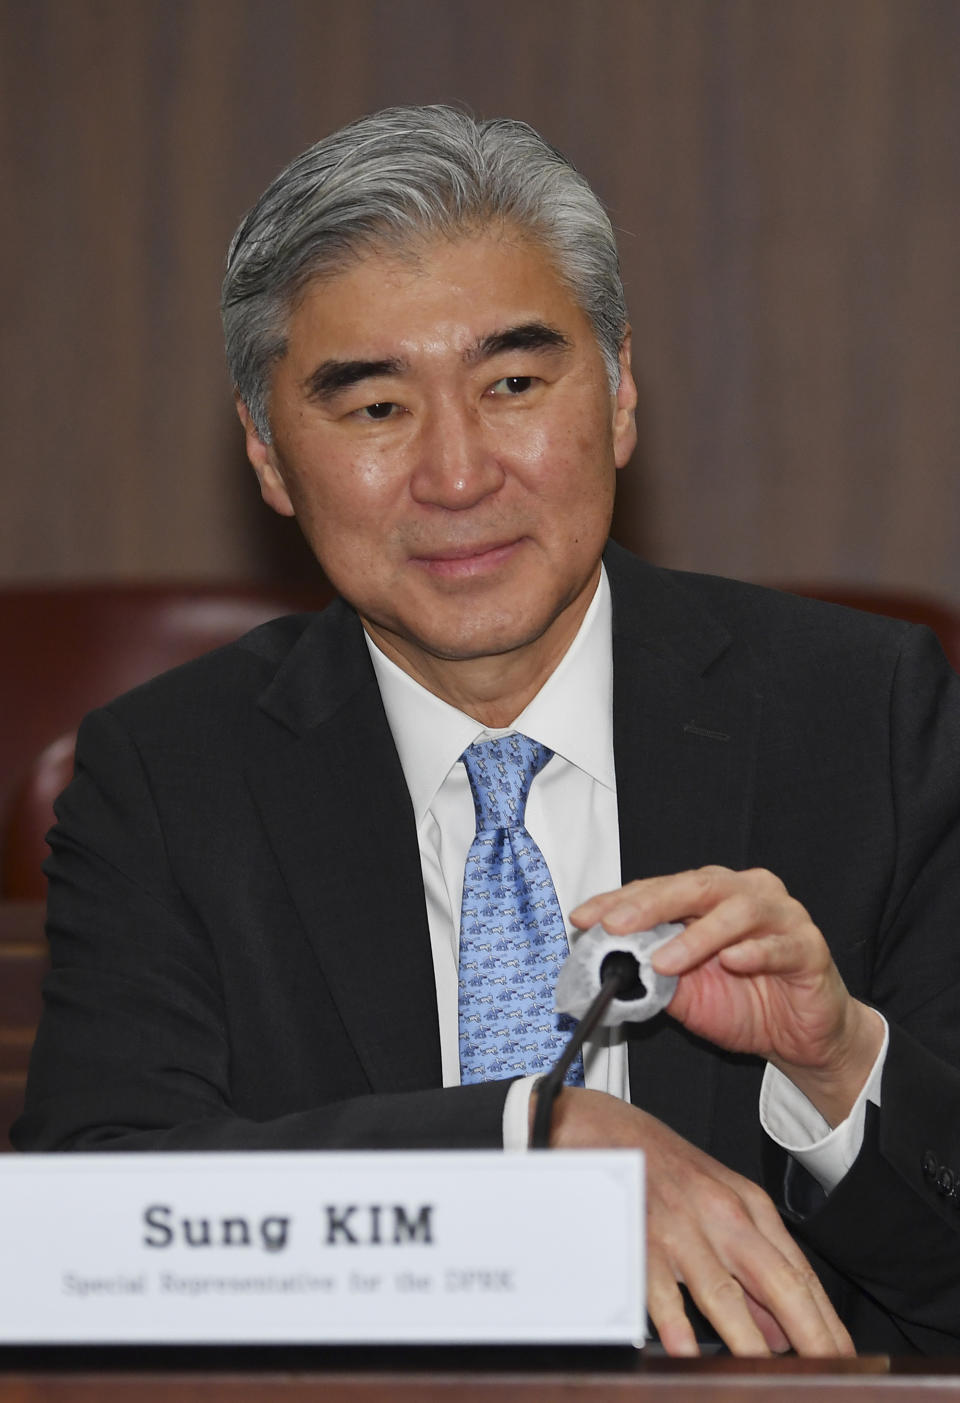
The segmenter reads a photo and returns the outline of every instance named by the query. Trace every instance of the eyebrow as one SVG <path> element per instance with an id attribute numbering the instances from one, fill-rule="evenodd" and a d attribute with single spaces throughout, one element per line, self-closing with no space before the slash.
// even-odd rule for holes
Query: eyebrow
<path id="1" fill-rule="evenodd" d="M 571 343 L 563 333 L 543 322 L 531 321 L 498 331 L 480 339 L 466 354 L 465 358 L 468 364 L 476 364 L 501 353 L 516 350 L 543 351 L 568 349 Z"/>
<path id="2" fill-rule="evenodd" d="M 303 383 L 307 396 L 316 401 L 325 401 L 367 379 L 396 376 L 408 369 L 408 363 L 399 357 L 375 360 L 326 360 L 316 367 Z M 497 331 L 481 338 L 464 353 L 464 360 L 469 365 L 478 364 L 499 354 L 516 350 L 541 351 L 569 349 L 569 339 L 557 329 L 539 321 L 532 321 Z"/>
<path id="3" fill-rule="evenodd" d="M 391 358 L 378 360 L 358 360 L 342 361 L 333 359 L 322 362 L 304 381 L 304 388 L 310 398 L 320 401 L 326 400 L 366 379 L 396 375 L 405 368 L 405 362 Z"/>

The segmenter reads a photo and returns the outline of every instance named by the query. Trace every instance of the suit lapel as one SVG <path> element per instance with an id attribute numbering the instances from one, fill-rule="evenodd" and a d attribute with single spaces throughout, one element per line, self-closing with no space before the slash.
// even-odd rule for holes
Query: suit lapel
<path id="1" fill-rule="evenodd" d="M 753 662 L 741 656 L 726 629 L 696 604 L 671 578 L 613 548 L 606 557 L 614 605 L 614 735 L 623 880 L 670 873 L 710 863 L 741 868 L 746 860 L 760 705 Z M 628 1031 L 632 1099 L 694 1142 L 704 1144 L 715 1094 L 719 1058 L 704 1055 L 706 1045 L 663 1015 Z"/>
<path id="2" fill-rule="evenodd" d="M 273 753 L 250 766 L 247 776 L 278 863 L 338 1009 L 374 1091 L 393 1092 L 440 1085 L 441 1074 L 436 996 L 417 841 L 409 797 L 359 624 L 353 612 L 339 602 L 311 622 L 260 703 L 283 727 Z"/>

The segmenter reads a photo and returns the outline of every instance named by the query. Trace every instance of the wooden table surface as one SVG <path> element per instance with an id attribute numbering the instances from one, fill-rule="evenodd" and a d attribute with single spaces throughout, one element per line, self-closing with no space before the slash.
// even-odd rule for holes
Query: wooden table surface
<path id="1" fill-rule="evenodd" d="M 274 1403 L 303 1403 L 318 1398 L 334 1403 L 456 1403 L 670 1403 L 883 1403 L 960 1403 L 960 1360 L 891 1361 L 881 1357 L 845 1361 L 705 1359 L 693 1362 L 642 1358 L 606 1367 L 574 1360 L 552 1368 L 540 1364 L 479 1366 L 466 1360 L 457 1364 L 453 1350 L 433 1368 L 422 1363 L 378 1365 L 372 1357 L 361 1367 L 286 1365 L 280 1354 L 275 1368 L 266 1367 L 262 1358 L 249 1368 L 238 1364 L 158 1367 L 155 1357 L 136 1367 L 120 1358 L 113 1367 L 104 1357 L 85 1365 L 60 1359 L 54 1368 L 36 1350 L 26 1365 L 11 1351 L 0 1351 L 0 1403 L 166 1403 Z"/>

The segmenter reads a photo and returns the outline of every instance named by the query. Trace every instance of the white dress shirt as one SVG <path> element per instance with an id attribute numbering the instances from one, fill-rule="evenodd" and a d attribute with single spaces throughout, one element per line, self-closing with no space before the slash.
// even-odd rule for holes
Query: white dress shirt
<path id="1" fill-rule="evenodd" d="M 541 848 L 554 882 L 570 942 L 580 933 L 569 924 L 568 913 L 587 898 L 620 885 L 619 836 L 612 720 L 612 603 L 605 571 L 574 641 L 543 687 L 509 728 L 494 731 L 430 693 L 366 639 L 412 801 L 420 851 L 437 996 L 443 1085 L 454 1086 L 460 1082 L 458 1035 L 458 946 L 464 867 L 476 830 L 472 793 L 460 755 L 474 741 L 517 731 L 547 746 L 555 756 L 533 780 L 526 808 L 526 826 Z M 761 1091 L 760 1114 L 766 1131 L 809 1169 L 829 1193 L 850 1166 L 862 1140 L 865 1098 L 879 1100 L 879 1084 L 885 1048 L 851 1116 L 832 1131 L 802 1094 L 784 1077 L 768 1066 Z M 626 1049 L 619 1030 L 599 1029 L 583 1050 L 586 1086 L 629 1099 Z M 519 1150 L 527 1146 L 529 1097 L 536 1078 L 528 1077 L 511 1084 L 504 1109 L 504 1147 Z"/>

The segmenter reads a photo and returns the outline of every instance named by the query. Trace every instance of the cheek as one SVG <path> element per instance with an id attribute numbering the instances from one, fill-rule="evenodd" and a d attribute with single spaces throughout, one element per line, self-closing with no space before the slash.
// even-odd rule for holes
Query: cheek
<path id="1" fill-rule="evenodd" d="M 554 504 L 568 513 L 604 507 L 612 502 L 615 483 L 615 469 L 609 435 L 604 433 L 604 425 L 586 418 L 582 421 L 542 431 L 524 440 L 510 456 L 527 475 L 527 479 L 545 505 Z"/>
<path id="2" fill-rule="evenodd" d="M 283 475 L 298 518 L 304 526 L 309 522 L 314 530 L 330 534 L 336 532 L 361 535 L 365 528 L 382 523 L 402 482 L 402 474 L 397 471 L 396 457 L 375 449 L 346 452 L 338 445 L 312 443 L 306 446 L 296 445 L 289 459 L 295 466 Z"/>

